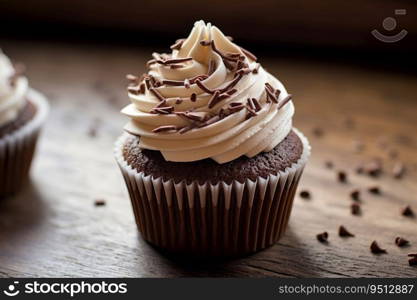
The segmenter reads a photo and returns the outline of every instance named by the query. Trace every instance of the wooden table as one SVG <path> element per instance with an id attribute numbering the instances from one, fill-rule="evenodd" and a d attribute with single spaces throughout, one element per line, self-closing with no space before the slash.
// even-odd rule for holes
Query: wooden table
<path id="1" fill-rule="evenodd" d="M 408 266 L 407 252 L 417 252 L 417 219 L 404 217 L 398 211 L 408 203 L 417 211 L 416 103 L 417 87 L 416 77 L 399 73 L 382 72 L 353 65 L 323 63 L 287 58 L 265 58 L 260 61 L 284 82 L 295 97 L 296 108 L 295 125 L 311 138 L 313 154 L 299 187 L 312 193 L 312 200 L 304 200 L 297 196 L 288 230 L 280 242 L 269 249 L 249 257 L 227 261 L 185 261 L 163 256 L 141 239 L 137 232 L 126 188 L 112 154 L 113 143 L 127 120 L 118 112 L 128 101 L 125 90 L 124 74 L 129 73 L 140 73 L 152 50 L 130 47 L 80 45 L 1 41 L 2 48 L 16 60 L 23 61 L 27 66 L 31 85 L 45 93 L 50 99 L 51 113 L 40 143 L 32 170 L 31 183 L 20 195 L 0 202 L 0 276 L 56 276 L 161 277 L 206 276 L 260 277 L 269 276 L 292 277 L 416 277 L 417 268 Z M 377 179 L 356 175 L 353 170 L 359 162 L 376 156 L 383 158 L 387 172 Z M 362 216 L 351 216 L 349 192 L 355 188 L 362 189 Z M 406 161 L 408 170 L 403 179 L 393 179 L 389 171 L 395 160 Z M 389 254 L 375 255 L 370 253 L 369 244 L 375 239 Z M 355 234 L 354 238 L 340 238 L 336 232 L 341 223 Z M 340 169 L 348 171 L 348 184 L 337 183 L 335 171 Z M 395 236 L 402 236 L 410 240 L 411 246 L 399 249 L 394 243 Z M 315 234 L 328 230 L 330 237 L 327 245 L 318 242 Z M 382 188 L 382 196 L 367 193 L 365 188 L 375 184 Z M 355 139 L 366 144 L 363 152 L 355 153 Z M 323 166 L 326 160 L 334 161 L 335 169 L 330 171 Z M 391 149 L 399 152 L 398 159 L 387 158 Z M 95 199 L 104 199 L 107 205 L 98 207 L 94 205 Z M 324 134 L 317 138 L 313 133 L 314 128 L 321 128 Z"/>

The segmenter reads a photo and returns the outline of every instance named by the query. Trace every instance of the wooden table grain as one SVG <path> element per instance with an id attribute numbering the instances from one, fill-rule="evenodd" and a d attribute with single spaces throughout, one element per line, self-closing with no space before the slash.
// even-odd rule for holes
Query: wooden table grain
<path id="1" fill-rule="evenodd" d="M 126 188 L 112 154 L 114 142 L 126 121 L 118 112 L 127 102 L 124 75 L 128 73 L 141 73 L 152 49 L 99 45 L 53 44 L 45 42 L 13 41 L 2 40 L 0 44 L 6 53 L 27 65 L 31 86 L 45 93 L 51 103 L 51 112 L 40 142 L 31 173 L 31 183 L 17 196 L 0 201 L 0 276 L 43 277 L 203 277 L 263 277 L 267 276 L 290 277 L 417 277 L 417 268 L 408 266 L 407 253 L 417 251 L 417 219 L 404 217 L 399 212 L 407 203 L 417 211 L 417 142 L 416 138 L 417 82 L 416 76 L 404 73 L 367 69 L 359 64 L 341 64 L 275 57 L 261 58 L 261 63 L 280 78 L 295 97 L 296 113 L 294 124 L 310 137 L 313 153 L 300 184 L 300 189 L 309 189 L 313 199 L 305 200 L 297 196 L 287 232 L 277 244 L 262 252 L 243 258 L 219 261 L 200 261 L 180 259 L 163 255 L 144 242 L 137 232 Z M 359 162 L 379 156 L 384 160 L 385 173 L 377 179 L 355 174 L 354 169 Z M 357 187 L 362 191 L 362 216 L 351 216 L 349 192 Z M 407 171 L 403 179 L 393 179 L 390 173 L 392 165 L 399 160 L 406 163 Z M 381 256 L 370 253 L 369 247 L 374 239 L 389 252 Z M 355 234 L 355 238 L 340 238 L 336 232 L 341 223 Z M 393 243 L 396 236 L 402 236 L 410 240 L 410 247 L 399 248 Z M 337 169 L 348 172 L 348 183 L 342 184 L 336 180 Z M 317 242 L 316 233 L 329 231 L 329 244 Z M 373 195 L 366 192 L 367 187 L 377 184 L 382 188 L 382 195 Z M 361 153 L 356 153 L 355 141 L 363 142 L 365 147 Z M 324 165 L 328 159 L 336 165 L 333 170 L 326 169 Z M 105 199 L 106 206 L 94 206 L 95 199 Z M 321 137 L 314 135 L 318 127 L 324 132 Z M 399 153 L 397 158 L 390 158 L 395 151 Z"/>

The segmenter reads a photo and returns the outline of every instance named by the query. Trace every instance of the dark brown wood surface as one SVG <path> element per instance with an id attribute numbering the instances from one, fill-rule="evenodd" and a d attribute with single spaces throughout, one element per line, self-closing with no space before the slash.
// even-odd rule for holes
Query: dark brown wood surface
<path id="1" fill-rule="evenodd" d="M 280 78 L 295 97 L 296 108 L 295 125 L 310 137 L 313 153 L 300 184 L 300 189 L 308 189 L 312 194 L 312 200 L 305 200 L 297 196 L 287 232 L 280 242 L 269 249 L 249 257 L 225 261 L 193 261 L 164 256 L 143 241 L 138 235 L 125 186 L 112 154 L 114 142 L 126 120 L 118 111 L 127 103 L 124 75 L 128 73 L 140 73 L 152 50 L 109 46 L 98 46 L 1 41 L 2 48 L 16 60 L 23 61 L 27 66 L 31 85 L 45 93 L 50 100 L 51 112 L 40 142 L 32 170 L 31 183 L 18 196 L 0 201 L 0 276 L 57 276 L 162 277 L 207 276 L 257 277 L 270 276 L 295 277 L 386 277 L 417 276 L 417 268 L 408 266 L 407 252 L 417 252 L 417 218 L 402 217 L 399 210 L 408 203 L 417 211 L 417 142 L 416 138 L 417 82 L 416 76 L 365 69 L 361 66 L 323 63 L 276 57 L 261 59 L 261 63 Z M 376 156 L 383 158 L 385 172 L 380 178 L 375 179 L 355 174 L 354 169 L 358 163 Z M 358 187 L 362 192 L 362 216 L 351 216 L 349 192 Z M 390 173 L 392 165 L 399 160 L 406 163 L 407 171 L 403 179 L 393 179 Z M 377 255 L 370 253 L 369 246 L 375 239 L 389 254 Z M 355 234 L 354 238 L 339 238 L 337 228 L 342 224 Z M 396 236 L 402 236 L 410 240 L 410 247 L 399 248 L 393 243 Z M 342 184 L 336 180 L 336 170 L 345 170 L 348 174 L 348 183 Z M 317 242 L 316 233 L 329 231 L 329 243 L 325 245 Z M 371 195 L 365 189 L 375 184 L 381 187 L 382 195 Z M 360 153 L 355 153 L 355 140 L 363 142 L 366 148 Z M 335 165 L 334 170 L 325 169 L 324 162 L 330 159 Z M 94 203 L 96 199 L 104 199 L 107 205 L 96 207 Z M 324 134 L 320 137 L 314 136 L 315 128 L 321 128 Z M 395 149 L 399 158 L 389 158 Z"/>

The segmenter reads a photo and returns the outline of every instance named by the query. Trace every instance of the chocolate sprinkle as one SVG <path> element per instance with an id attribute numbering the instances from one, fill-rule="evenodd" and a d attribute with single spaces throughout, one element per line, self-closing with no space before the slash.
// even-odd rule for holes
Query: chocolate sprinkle
<path id="1" fill-rule="evenodd" d="M 357 188 L 356 190 L 353 190 L 350 194 L 350 198 L 351 196 L 352 200 L 356 201 L 360 201 L 360 192 Z"/>
<path id="2" fill-rule="evenodd" d="M 156 59 L 156 63 L 158 63 L 164 65 L 174 65 L 180 63 L 190 61 L 194 59 L 192 57 L 188 57 L 186 58 L 178 58 L 162 60 L 163 59 Z"/>
<path id="3" fill-rule="evenodd" d="M 218 100 L 220 99 L 218 97 L 220 93 L 217 89 L 217 91 L 215 91 L 212 97 L 209 101 L 208 104 L 208 108 L 210 109 L 212 108 L 222 100 Z"/>
<path id="4" fill-rule="evenodd" d="M 309 191 L 305 190 L 300 191 L 300 194 L 299 194 L 301 198 L 306 199 L 311 199 L 311 195 Z"/>
<path id="5" fill-rule="evenodd" d="M 414 212 L 413 211 L 409 205 L 408 205 L 402 209 L 401 214 L 404 216 L 410 217 L 414 216 Z"/>
<path id="6" fill-rule="evenodd" d="M 172 106 L 168 106 L 164 107 L 156 107 L 151 110 L 150 113 L 159 114 L 169 114 L 173 112 L 174 111 L 174 107 Z"/>
<path id="7" fill-rule="evenodd" d="M 215 61 L 212 59 L 210 59 L 208 68 L 207 73 L 208 77 L 209 76 L 215 71 L 216 65 Z"/>
<path id="8" fill-rule="evenodd" d="M 172 131 L 176 131 L 177 129 L 177 127 L 173 125 L 163 125 L 165 126 L 160 126 L 152 130 L 155 133 L 167 132 Z"/>
<path id="9" fill-rule="evenodd" d="M 351 233 L 342 225 L 340 225 L 339 230 L 339 236 L 342 237 L 354 237 L 355 235 Z"/>
<path id="10" fill-rule="evenodd" d="M 207 126 L 212 124 L 220 120 L 220 116 L 218 115 L 216 115 L 212 117 L 207 120 L 204 124 L 204 126 Z"/>
<path id="11" fill-rule="evenodd" d="M 408 256 L 413 257 L 408 260 L 410 266 L 412 266 L 417 265 L 417 254 L 408 254 Z"/>
<path id="12" fill-rule="evenodd" d="M 337 177 L 338 181 L 342 183 L 346 183 L 347 181 L 347 176 L 346 172 L 342 171 L 338 171 L 337 173 Z"/>
<path id="13" fill-rule="evenodd" d="M 247 50 L 241 47 L 240 48 L 244 54 L 252 60 L 255 61 L 257 61 L 257 57 L 254 54 Z"/>
<path id="14" fill-rule="evenodd" d="M 275 103 L 278 103 L 278 100 L 274 93 L 269 89 L 267 88 L 269 87 L 265 87 L 265 90 L 267 94 L 267 99 Z"/>
<path id="15" fill-rule="evenodd" d="M 372 186 L 368 188 L 368 190 L 370 193 L 378 195 L 381 194 L 381 191 L 379 187 L 377 186 Z"/>
<path id="16" fill-rule="evenodd" d="M 241 105 L 232 106 L 234 107 L 229 107 L 228 109 L 230 113 L 231 114 L 235 113 L 245 108 L 245 105 L 241 103 L 239 104 Z"/>
<path id="17" fill-rule="evenodd" d="M 399 247 L 403 247 L 407 245 L 409 245 L 409 241 L 401 237 L 396 237 L 395 240 L 395 244 Z"/>
<path id="18" fill-rule="evenodd" d="M 220 93 L 223 93 L 231 89 L 242 79 L 243 75 L 244 74 L 238 74 L 237 77 L 236 77 L 231 81 L 223 88 L 220 91 Z"/>
<path id="19" fill-rule="evenodd" d="M 165 98 L 154 88 L 150 88 L 149 91 L 153 94 L 161 101 L 163 101 Z"/>
<path id="20" fill-rule="evenodd" d="M 322 243 L 327 243 L 328 241 L 328 233 L 326 232 L 322 232 L 324 233 L 317 234 L 317 236 L 316 236 L 318 241 Z"/>
<path id="21" fill-rule="evenodd" d="M 255 67 L 252 71 L 253 74 L 258 74 L 260 66 L 260 65 L 258 62 Z"/>
<path id="22" fill-rule="evenodd" d="M 192 93 L 190 97 L 190 100 L 193 102 L 195 102 L 197 98 L 197 95 L 194 93 Z"/>
<path id="23" fill-rule="evenodd" d="M 179 86 L 184 86 L 184 81 L 170 80 L 162 80 L 162 84 L 164 85 Z"/>
<path id="24" fill-rule="evenodd" d="M 352 203 L 351 206 L 351 214 L 354 215 L 360 215 L 361 213 L 361 209 L 359 204 L 357 203 Z"/>
<path id="25" fill-rule="evenodd" d="M 277 108 L 278 110 L 280 109 L 291 100 L 292 100 L 292 95 L 290 94 L 288 94 L 284 99 L 280 101 Z"/>
<path id="26" fill-rule="evenodd" d="M 105 206 L 106 204 L 105 200 L 103 199 L 97 199 L 94 201 L 94 205 L 97 206 Z"/>
<path id="27" fill-rule="evenodd" d="M 134 94 L 132 95 L 137 95 L 139 94 L 141 90 L 140 91 L 140 86 L 129 86 L 127 89 L 129 93 Z"/>
<path id="28" fill-rule="evenodd" d="M 206 92 L 206 93 L 213 94 L 215 93 L 215 91 L 210 89 L 202 83 L 200 79 L 196 80 L 195 82 L 199 88 Z"/>
<path id="29" fill-rule="evenodd" d="M 180 50 L 185 40 L 186 39 L 180 39 L 178 40 L 172 45 L 170 47 L 171 50 Z"/>
<path id="30" fill-rule="evenodd" d="M 180 134 L 183 134 L 191 130 L 192 129 L 194 128 L 191 126 L 186 126 L 182 128 L 178 131 Z"/>
<path id="31" fill-rule="evenodd" d="M 370 249 L 373 254 L 384 254 L 388 252 L 384 249 L 380 248 L 380 247 L 376 241 L 373 241 L 370 246 Z"/>

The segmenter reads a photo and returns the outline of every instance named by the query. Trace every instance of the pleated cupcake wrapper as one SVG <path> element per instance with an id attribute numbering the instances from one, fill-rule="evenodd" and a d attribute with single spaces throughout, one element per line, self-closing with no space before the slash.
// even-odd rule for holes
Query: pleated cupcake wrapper
<path id="1" fill-rule="evenodd" d="M 125 133 L 116 141 L 115 155 L 128 188 L 138 229 L 146 240 L 152 244 L 168 251 L 201 256 L 229 256 L 240 255 L 258 251 L 275 243 L 283 234 L 287 226 L 297 186 L 310 153 L 310 145 L 302 133 L 295 129 L 303 144 L 303 153 L 296 163 L 275 175 L 270 175 L 266 178 L 259 177 L 254 181 L 248 179 L 242 183 L 234 181 L 230 184 L 222 182 L 216 184 L 206 183 L 202 185 L 195 181 L 188 185 L 185 181 L 176 184 L 171 180 L 165 181 L 137 171 L 127 164 L 123 156 L 123 146 L 125 139 L 130 135 Z"/>
<path id="2" fill-rule="evenodd" d="M 0 139 L 0 197 L 8 196 L 20 190 L 27 179 L 37 140 L 41 127 L 45 120 L 48 112 L 48 103 L 43 95 L 33 90 L 29 90 L 27 97 L 36 107 L 36 112 L 32 119 L 18 129 L 5 136 Z"/>

